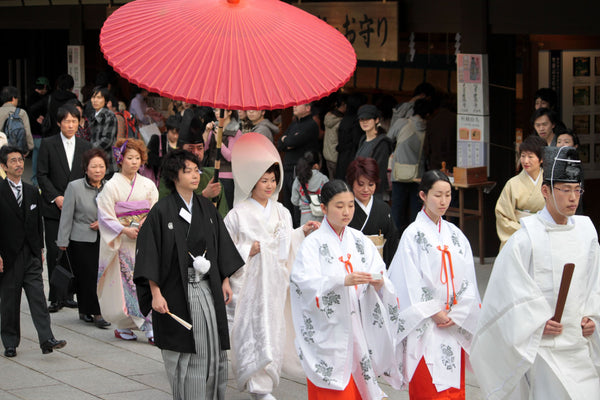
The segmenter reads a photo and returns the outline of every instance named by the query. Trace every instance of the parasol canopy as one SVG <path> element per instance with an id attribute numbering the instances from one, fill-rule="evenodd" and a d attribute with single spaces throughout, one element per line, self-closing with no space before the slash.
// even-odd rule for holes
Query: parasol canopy
<path id="1" fill-rule="evenodd" d="M 106 59 L 116 72 L 134 84 L 169 98 L 196 104 L 228 109 L 279 109 L 316 100 L 337 90 L 349 80 L 356 66 L 356 54 L 345 36 L 320 19 L 296 7 L 277 0 L 136 0 L 121 7 L 106 20 L 100 35 L 100 45 Z"/>

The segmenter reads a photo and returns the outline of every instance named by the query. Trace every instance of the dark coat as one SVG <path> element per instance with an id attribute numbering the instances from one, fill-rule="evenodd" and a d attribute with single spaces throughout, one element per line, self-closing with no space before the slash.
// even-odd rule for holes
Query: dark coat
<path id="1" fill-rule="evenodd" d="M 147 165 L 153 169 L 155 176 L 159 177 L 159 171 L 163 157 L 166 155 L 169 150 L 167 138 L 167 134 L 165 133 L 159 135 L 153 135 L 150 139 L 148 143 L 148 158 Z M 182 140 L 177 140 L 177 148 L 182 148 L 183 144 Z"/>
<path id="2" fill-rule="evenodd" d="M 302 118 L 293 121 L 285 132 L 280 138 L 277 144 L 277 150 L 285 152 L 283 159 L 283 167 L 287 170 L 293 170 L 300 158 L 304 156 L 306 151 L 319 149 L 319 128 L 311 114 Z"/>
<path id="3" fill-rule="evenodd" d="M 25 244 L 29 246 L 34 257 L 41 259 L 41 253 L 43 246 L 43 229 L 42 220 L 39 203 L 39 193 L 30 185 L 23 181 L 23 194 L 22 207 L 19 208 L 17 201 L 11 188 L 6 180 L 0 180 L 0 255 L 3 259 L 6 266 L 10 267 Z"/>
<path id="4" fill-rule="evenodd" d="M 352 115 L 346 114 L 342 119 L 338 128 L 338 144 L 336 148 L 338 152 L 338 159 L 336 167 L 335 178 L 345 180 L 348 166 L 354 160 L 360 139 L 364 134 L 360 126 L 358 118 L 356 115 Z"/>
<path id="5" fill-rule="evenodd" d="M 401 236 L 396 228 L 391 215 L 391 211 L 389 205 L 383 201 L 374 197 L 373 203 L 369 217 L 365 225 L 366 214 L 356 201 L 354 215 L 349 225 L 351 227 L 358 230 L 362 229 L 362 233 L 366 235 L 375 235 L 381 232 L 386 240 L 383 250 L 383 259 L 388 269 L 394 256 Z"/>
<path id="6" fill-rule="evenodd" d="M 393 141 L 384 134 L 381 133 L 372 140 L 375 141 L 370 157 L 374 159 L 377 162 L 379 169 L 380 182 L 378 186 L 377 193 L 383 193 L 389 191 L 390 189 L 387 172 L 388 168 L 389 158 L 393 151 Z M 363 135 L 359 143 L 359 148 L 366 140 L 366 135 Z"/>
<path id="7" fill-rule="evenodd" d="M 60 220 L 60 210 L 52 201 L 59 196 L 63 196 L 69 182 L 85 177 L 82 165 L 82 157 L 83 153 L 92 147 L 90 143 L 80 138 L 76 138 L 74 155 L 71 170 L 69 170 L 68 162 L 60 134 L 43 139 L 39 151 L 37 169 L 37 177 L 43 200 L 41 205 L 42 209 L 42 215 L 46 218 Z"/>
<path id="8" fill-rule="evenodd" d="M 188 299 L 188 267 L 191 267 L 191 258 L 188 254 L 188 231 L 201 236 L 206 250 L 206 258 L 210 260 L 209 283 L 212 293 L 222 351 L 230 348 L 226 311 L 221 285 L 223 280 L 242 267 L 244 263 L 231 239 L 220 215 L 212 204 L 201 196 L 194 195 L 194 201 L 191 227 L 179 214 L 181 209 L 185 206 L 178 193 L 174 193 L 155 204 L 139 232 L 134 277 L 141 312 L 146 316 L 152 309 L 152 296 L 149 284 L 150 280 L 158 284 L 171 312 L 187 321 L 191 321 L 190 310 Z M 188 353 L 195 353 L 195 345 L 192 331 L 187 330 L 168 315 L 152 312 L 152 318 L 156 344 L 159 348 Z"/>

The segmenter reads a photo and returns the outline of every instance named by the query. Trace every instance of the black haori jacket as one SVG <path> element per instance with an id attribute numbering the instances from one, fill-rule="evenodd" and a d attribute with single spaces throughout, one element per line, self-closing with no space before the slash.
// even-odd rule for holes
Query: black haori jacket
<path id="1" fill-rule="evenodd" d="M 214 206 L 207 199 L 194 194 L 191 225 L 180 215 L 181 209 L 188 210 L 177 192 L 161 200 L 152 208 L 138 235 L 134 277 L 141 312 L 146 315 L 152 310 L 152 297 L 149 284 L 149 279 L 157 283 L 167 303 L 170 312 L 189 322 L 192 322 L 188 297 L 188 267 L 192 266 L 189 251 L 196 256 L 206 252 L 205 256 L 211 263 L 208 279 L 213 298 L 221 349 L 226 351 L 230 346 L 225 305 L 222 290 L 222 281 L 244 265 L 243 261 L 230 237 L 221 217 Z M 195 345 L 192 332 L 186 329 L 167 314 L 153 312 L 152 317 L 155 342 L 159 348 L 186 353 L 195 353 Z"/>

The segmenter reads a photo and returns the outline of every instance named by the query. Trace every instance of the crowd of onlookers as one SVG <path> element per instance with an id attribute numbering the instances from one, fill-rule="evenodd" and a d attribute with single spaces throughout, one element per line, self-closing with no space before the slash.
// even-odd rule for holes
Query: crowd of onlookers
<path id="1" fill-rule="evenodd" d="M 392 308 L 417 297 L 426 303 L 438 284 L 429 289 L 418 273 L 436 275 L 446 290 L 445 309 L 430 316 L 439 328 L 454 326 L 450 311 L 460 297 L 464 314 L 474 319 L 480 305 L 469 242 L 455 226 L 441 221 L 451 202 L 450 172 L 456 164 L 456 115 L 451 99 L 426 82 L 416 86 L 411 100 L 398 104 L 392 96 L 374 97 L 370 103 L 360 94 L 336 93 L 317 102 L 293 106 L 291 123 L 281 132 L 282 113 L 273 122 L 265 110 L 220 110 L 173 101 L 165 114 L 148 106 L 148 91 L 137 87 L 128 107 L 116 95 L 117 90 L 103 74 L 81 103 L 73 91 L 73 77 L 62 75 L 51 92 L 48 78 L 38 77 L 26 110 L 19 107 L 19 89 L 9 86 L 0 91 L 0 124 L 6 142 L 0 151 L 3 179 L 0 186 L 1 207 L 15 209 L 1 229 L 0 288 L 1 334 L 6 356 L 14 358 L 19 341 L 18 304 L 24 288 L 44 354 L 67 345 L 52 335 L 49 315 L 66 307 L 78 309 L 80 319 L 102 329 L 113 327 L 116 339 L 137 340 L 136 330 L 142 331 L 150 344 L 156 343 L 152 316 L 145 308 L 168 312 L 152 281 L 153 271 L 135 272 L 139 231 L 153 213 L 169 213 L 167 206 L 151 211 L 158 201 L 177 191 L 183 203 L 179 216 L 188 222 L 187 245 L 214 259 L 207 237 L 190 238 L 195 194 L 216 206 L 203 216 L 219 234 L 211 213 L 218 213 L 246 266 L 254 262 L 255 268 L 223 280 L 223 292 L 229 320 L 234 354 L 258 362 L 237 347 L 248 345 L 239 339 L 248 333 L 249 316 L 262 313 L 266 331 L 258 334 L 266 347 L 282 351 L 284 343 L 268 336 L 285 325 L 284 307 L 291 270 L 298 296 L 292 306 L 305 311 L 294 324 L 308 345 L 313 343 L 308 308 L 299 299 L 316 289 L 306 276 L 311 274 L 309 263 L 317 257 L 326 264 L 338 260 L 329 254 L 336 236 L 344 253 L 339 259 L 346 269 L 345 286 L 373 285 L 400 333 L 399 319 L 392 316 Z M 519 144 L 520 173 L 507 182 L 496 204 L 496 226 L 502 247 L 520 227 L 520 219 L 544 209 L 547 200 L 542 195 L 544 146 L 578 146 L 577 136 L 557 119 L 555 94 L 549 89 L 539 89 L 531 124 L 536 133 Z M 462 332 L 464 343 L 441 335 L 426 323 L 418 328 L 433 336 L 443 350 L 427 348 L 420 335 L 414 339 L 423 352 L 407 366 L 425 376 L 427 368 L 420 357 L 437 357 L 458 350 L 451 362 L 458 364 L 475 328 Z M 258 398 L 269 399 L 282 365 L 256 370 L 238 385 Z M 382 280 L 353 273 L 352 265 L 360 262 L 377 276 L 379 264 L 391 269 L 390 277 L 402 299 L 386 296 Z M 357 355 L 374 357 L 365 341 L 370 329 L 362 333 L 353 332 Z M 150 281 L 151 307 L 137 296 L 142 279 Z M 50 286 L 47 305 L 41 276 L 43 247 Z M 23 181 L 24 158 L 32 154 L 32 186 Z M 321 226 L 328 223 L 336 235 L 319 232 L 298 250 L 299 242 Z M 328 305 L 328 296 L 316 297 L 315 325 Z M 445 387 L 455 386 L 461 375 L 460 368 L 444 377 Z M 288 274 L 279 276 L 260 275 L 273 264 Z M 179 229 L 169 222 L 166 228 L 153 218 L 154 231 Z M 64 285 L 58 279 L 66 270 L 75 276 Z M 351 229 L 352 244 L 342 241 L 346 225 Z M 190 283 L 207 280 L 190 269 Z M 177 255 L 182 265 L 192 264 L 185 252 Z M 371 387 L 365 374 L 365 390 L 377 394 L 379 387 Z M 158 241 L 151 250 L 146 242 L 144 251 L 152 252 L 163 245 Z M 247 288 L 246 279 L 266 285 Z M 234 365 L 235 374 L 244 374 L 244 365 Z M 454 288 L 454 270 L 463 280 Z M 430 243 L 446 243 L 429 252 Z M 175 359 L 163 351 L 165 364 Z M 373 373 L 370 365 L 363 366 L 363 374 Z M 271 203 L 270 197 L 279 194 L 280 203 Z M 217 140 L 218 125 L 222 126 L 222 140 Z M 348 324 L 362 324 L 349 315 Z M 198 256 L 189 252 L 195 268 Z M 373 243 L 365 248 L 363 236 Z M 344 298 L 350 308 L 358 306 Z M 215 307 L 201 302 L 197 307 Z M 299 351 L 314 351 L 313 345 Z M 239 263 L 235 250 L 230 256 Z M 272 302 L 281 307 L 275 313 Z M 442 272 L 437 261 L 441 254 Z"/>

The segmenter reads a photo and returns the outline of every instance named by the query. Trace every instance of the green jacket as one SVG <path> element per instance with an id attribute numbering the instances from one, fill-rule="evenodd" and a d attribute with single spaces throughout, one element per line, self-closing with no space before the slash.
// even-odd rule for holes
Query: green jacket
<path id="1" fill-rule="evenodd" d="M 208 184 L 214 175 L 214 168 L 210 167 L 202 167 L 201 170 L 200 181 L 198 187 L 195 191 L 198 195 L 202 195 L 202 191 L 206 188 Z M 225 198 L 223 187 L 221 185 L 221 190 L 220 194 L 216 198 L 216 207 L 220 215 L 224 218 L 229 210 L 227 202 Z M 171 194 L 171 192 L 166 186 L 162 178 L 159 185 L 159 200 Z M 208 199 L 214 202 L 215 199 Z"/>

